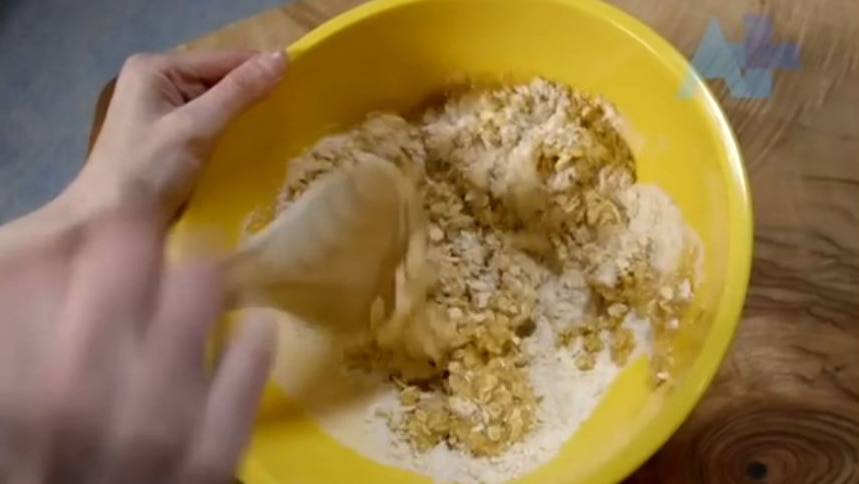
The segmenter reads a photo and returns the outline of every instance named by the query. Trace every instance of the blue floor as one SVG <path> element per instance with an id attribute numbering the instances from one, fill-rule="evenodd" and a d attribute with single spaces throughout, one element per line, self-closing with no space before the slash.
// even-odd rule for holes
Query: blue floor
<path id="1" fill-rule="evenodd" d="M 103 84 L 116 74 L 124 59 L 133 52 L 164 50 L 223 25 L 283 2 L 270 0 L 0 0 L 0 223 L 33 209 L 57 194 L 71 179 L 79 169 L 83 160 L 94 103 Z"/>

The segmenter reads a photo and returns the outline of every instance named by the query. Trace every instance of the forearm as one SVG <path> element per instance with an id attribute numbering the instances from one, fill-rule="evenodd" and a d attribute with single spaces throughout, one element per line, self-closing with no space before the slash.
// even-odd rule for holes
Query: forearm
<path id="1" fill-rule="evenodd" d="M 79 211 L 75 208 L 71 202 L 61 195 L 43 206 L 19 218 L 0 226 L 0 267 L 4 266 L 3 262 L 35 247 L 51 242 L 55 243 L 65 239 L 73 238 L 83 224 Z"/>

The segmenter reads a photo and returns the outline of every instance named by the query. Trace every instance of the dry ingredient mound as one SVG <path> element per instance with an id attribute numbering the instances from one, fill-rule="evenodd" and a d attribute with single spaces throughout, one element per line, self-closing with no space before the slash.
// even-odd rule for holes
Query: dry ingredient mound
<path id="1" fill-rule="evenodd" d="M 636 354 L 650 355 L 657 384 L 669 378 L 671 340 L 694 294 L 695 237 L 670 199 L 658 187 L 635 182 L 635 160 L 620 131 L 620 118 L 610 103 L 541 78 L 530 83 L 458 94 L 411 121 L 392 114 L 375 114 L 346 132 L 327 137 L 290 162 L 277 209 L 284 210 L 314 181 L 330 171 L 379 156 L 395 164 L 416 179 L 426 217 L 426 241 L 413 264 L 432 270 L 420 275 L 427 300 L 395 325 L 368 328 L 365 338 L 341 344 L 343 371 L 377 376 L 387 390 L 362 411 L 364 442 L 349 442 L 375 460 L 418 471 L 444 482 L 504 482 L 548 461 L 586 418 L 621 368 Z"/>

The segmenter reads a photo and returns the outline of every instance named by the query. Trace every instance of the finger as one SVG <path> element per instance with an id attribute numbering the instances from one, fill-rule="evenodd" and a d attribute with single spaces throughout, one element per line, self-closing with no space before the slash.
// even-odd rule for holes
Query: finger
<path id="1" fill-rule="evenodd" d="M 167 80 L 173 89 L 168 88 L 167 92 L 177 89 L 188 99 L 192 99 L 219 81 L 227 74 L 254 56 L 256 52 L 244 50 L 164 54 L 139 53 L 131 56 L 125 61 L 117 81 L 116 93 L 106 116 L 108 120 L 112 118 L 112 111 L 125 104 L 130 104 L 138 108 L 142 106 L 152 110 L 155 115 L 162 114 L 159 107 L 166 90 L 157 88 L 164 85 L 162 81 Z M 183 103 L 183 100 L 172 100 L 177 103 Z"/>
<path id="2" fill-rule="evenodd" d="M 281 79 L 286 67 L 286 58 L 283 52 L 257 54 L 227 74 L 205 93 L 191 101 L 185 106 L 175 112 L 175 116 L 185 116 L 207 126 L 212 134 L 222 131 L 230 121 L 271 92 Z"/>
<path id="3" fill-rule="evenodd" d="M 162 371 L 164 366 L 147 357 L 145 364 L 138 366 L 128 380 L 128 385 L 118 406 L 122 409 L 113 421 L 113 430 L 108 439 L 101 482 L 107 483 L 122 482 L 129 484 L 157 482 L 167 482 L 179 467 L 193 439 L 200 420 L 200 410 L 205 402 L 206 384 L 202 379 L 184 379 Z"/>
<path id="4" fill-rule="evenodd" d="M 166 60 L 172 66 L 184 73 L 211 85 L 216 83 L 229 73 L 250 59 L 256 56 L 259 52 L 250 50 L 233 50 L 229 51 L 212 51 L 181 53 L 170 54 Z"/>
<path id="5" fill-rule="evenodd" d="M 157 352 L 157 361 L 153 363 L 166 375 L 172 375 L 174 379 L 198 379 L 202 381 L 204 377 L 203 367 L 207 336 L 220 318 L 224 307 L 222 278 L 218 265 L 214 262 L 204 262 L 200 261 L 176 266 L 168 269 L 162 280 L 159 309 L 148 336 L 147 345 Z"/>
<path id="6" fill-rule="evenodd" d="M 203 94 L 216 84 L 226 75 L 258 53 L 254 51 L 212 51 L 174 54 L 165 58 L 165 66 L 162 70 L 164 75 L 169 78 L 182 97 L 184 102 L 177 103 L 177 106 L 187 103 Z"/>
<path id="7" fill-rule="evenodd" d="M 219 317 L 222 309 L 220 277 L 216 264 L 203 261 L 171 266 L 162 274 L 156 314 L 145 336 L 143 354 L 135 368 L 119 406 L 122 410 L 113 427 L 117 430 L 111 437 L 109 467 L 104 480 L 111 483 L 114 478 L 130 482 L 148 482 L 157 477 L 165 480 L 176 471 L 175 466 L 181 462 L 198 426 L 208 387 L 203 371 L 205 338 L 208 330 Z"/>
<path id="8" fill-rule="evenodd" d="M 141 328 L 148 318 L 161 261 L 160 234 L 157 224 L 151 223 L 149 217 L 134 213 L 108 215 L 90 229 L 74 265 L 63 319 L 56 330 L 44 385 L 47 417 L 56 430 L 56 469 L 71 482 L 84 476 L 77 474 L 91 468 L 79 464 L 90 460 L 100 452 L 105 432 L 105 423 L 113 411 L 117 391 L 135 354 L 135 342 L 139 337 Z"/>
<path id="9" fill-rule="evenodd" d="M 259 400 L 273 359 L 275 336 L 273 322 L 263 317 L 257 317 L 243 322 L 239 335 L 232 342 L 219 368 L 210 391 L 201 427 L 183 474 L 190 483 L 223 482 L 233 476 L 244 447 L 248 439 Z"/>
<path id="10" fill-rule="evenodd" d="M 118 82 L 121 86 L 126 81 L 143 78 L 147 79 L 172 72 L 212 84 L 218 81 L 230 72 L 259 53 L 249 50 L 230 50 L 228 51 L 214 51 L 161 54 L 139 53 L 129 57 L 123 66 Z"/>
<path id="11" fill-rule="evenodd" d="M 117 406 L 120 410 L 112 422 L 112 432 L 108 437 L 100 482 L 109 483 L 121 482 L 129 484 L 157 482 L 167 482 L 184 458 L 200 421 L 200 410 L 205 402 L 206 384 L 201 378 L 182 378 L 177 375 L 164 372 L 165 365 L 158 362 L 156 351 L 142 359 L 128 379 L 122 397 Z"/>

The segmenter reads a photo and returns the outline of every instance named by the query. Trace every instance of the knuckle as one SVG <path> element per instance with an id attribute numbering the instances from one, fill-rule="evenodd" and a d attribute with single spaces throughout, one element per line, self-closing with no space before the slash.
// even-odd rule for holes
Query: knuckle
<path id="1" fill-rule="evenodd" d="M 138 74 L 155 71 L 164 63 L 164 56 L 158 54 L 146 53 L 137 53 L 127 58 L 122 69 L 122 73 L 129 74 Z"/>
<path id="2" fill-rule="evenodd" d="M 158 128 L 162 129 L 165 137 L 168 136 L 174 140 L 177 146 L 195 156 L 205 156 L 213 140 L 213 135 L 210 125 L 209 120 L 198 118 L 193 111 L 180 109 L 172 113 L 168 117 L 164 119 L 164 124 Z"/>
<path id="3" fill-rule="evenodd" d="M 150 428 L 137 434 L 132 437 L 128 437 L 122 442 L 118 446 L 127 457 L 131 456 L 140 461 L 141 465 L 154 469 L 168 469 L 180 461 L 184 453 L 185 439 L 174 432 L 166 431 L 155 431 Z"/>
<path id="4" fill-rule="evenodd" d="M 80 405 L 68 406 L 62 411 L 56 411 L 52 413 L 54 438 L 58 444 L 57 448 L 64 451 L 55 457 L 61 461 L 71 462 L 78 459 L 91 459 L 100 452 L 104 437 L 104 427 L 99 414 L 92 409 Z"/>
<path id="5" fill-rule="evenodd" d="M 40 422 L 44 422 L 44 412 L 38 412 L 38 405 L 32 405 L 20 399 L 15 400 L 14 397 L 0 403 L 0 467 L 5 459 L 10 462 L 15 460 L 21 453 L 25 453 L 32 448 L 35 438 L 33 429 L 38 428 Z M 0 472 L 0 482 L 7 482 L 2 479 L 2 472 Z"/>
<path id="6" fill-rule="evenodd" d="M 117 475 L 138 473 L 143 471 L 156 482 L 168 476 L 173 476 L 182 469 L 196 428 L 195 419 L 190 417 L 189 412 L 178 412 L 170 405 L 165 408 L 152 402 L 126 408 L 126 413 L 115 422 L 115 429 L 111 434 L 108 454 L 112 473 Z"/>
<path id="7" fill-rule="evenodd" d="M 232 472 L 230 468 L 217 461 L 198 459 L 193 459 L 186 467 L 183 477 L 183 482 L 194 484 L 216 484 L 228 482 Z"/>
<path id="8" fill-rule="evenodd" d="M 225 81 L 236 91 L 246 93 L 255 93 L 263 87 L 263 83 L 261 79 L 266 75 L 262 67 L 254 63 L 249 63 L 225 78 Z"/>
<path id="9" fill-rule="evenodd" d="M 201 125 L 204 120 L 200 119 L 193 110 L 183 109 L 178 109 L 164 118 L 157 128 L 159 133 L 163 137 L 168 137 L 167 139 L 184 139 L 195 134 L 199 130 Z"/>
<path id="10" fill-rule="evenodd" d="M 155 406 L 139 409 L 136 417 L 131 417 L 126 423 L 124 435 L 126 448 L 131 448 L 146 461 L 164 466 L 175 464 L 185 457 L 186 449 L 189 445 L 194 432 L 195 424 L 194 411 L 199 409 L 193 405 L 175 405 L 171 404 L 154 414 Z"/>

